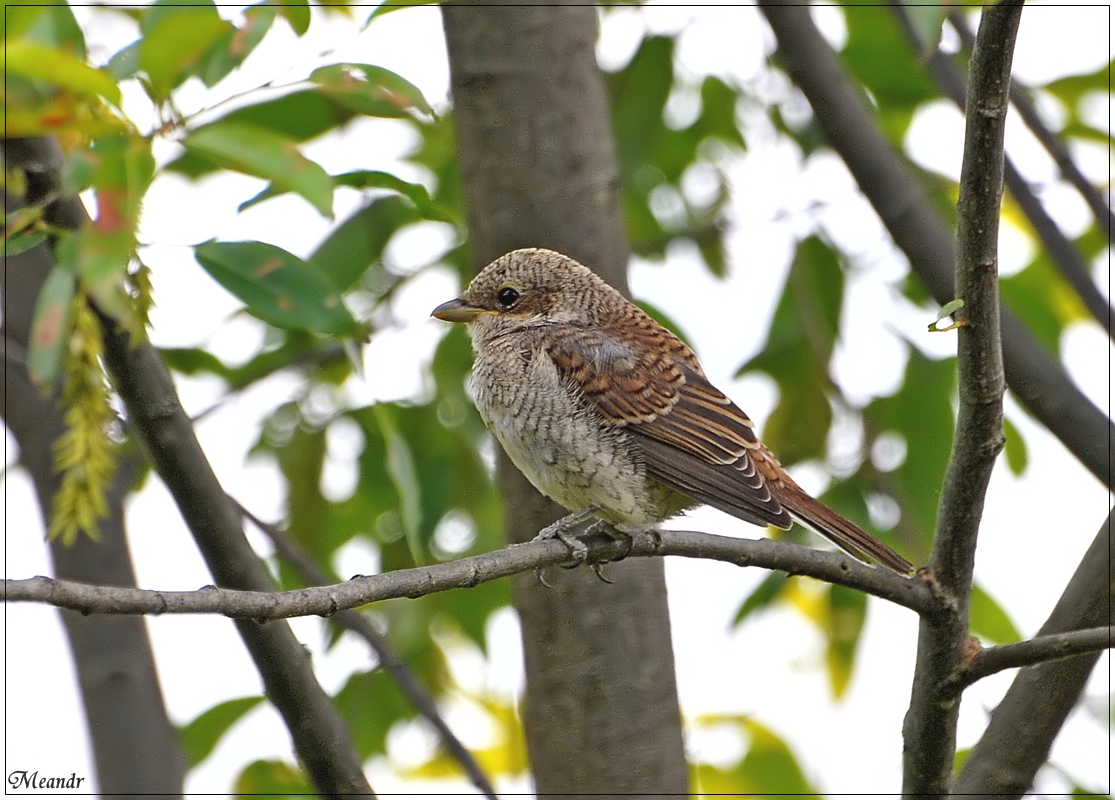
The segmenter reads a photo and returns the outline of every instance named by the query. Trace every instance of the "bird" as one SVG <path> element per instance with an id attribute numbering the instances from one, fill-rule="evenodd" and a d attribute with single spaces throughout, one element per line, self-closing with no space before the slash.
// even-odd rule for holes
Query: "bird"
<path id="1" fill-rule="evenodd" d="M 622 532 L 643 531 L 703 503 L 754 525 L 789 529 L 797 519 L 858 559 L 909 576 L 914 568 L 905 558 L 803 490 L 756 435 L 751 419 L 708 379 L 695 353 L 689 346 L 579 262 L 554 250 L 524 247 L 501 256 L 479 272 L 460 296 L 436 307 L 430 315 L 446 322 L 465 323 L 476 355 L 468 388 L 483 421 L 517 467 L 539 491 L 573 512 L 535 538 L 559 538 L 574 549 L 564 531 L 591 517 Z"/>

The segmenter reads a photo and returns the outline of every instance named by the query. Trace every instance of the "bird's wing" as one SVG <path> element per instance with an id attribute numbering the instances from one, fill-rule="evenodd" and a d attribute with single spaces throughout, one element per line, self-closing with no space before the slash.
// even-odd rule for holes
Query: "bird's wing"
<path id="1" fill-rule="evenodd" d="M 606 328 L 568 328 L 553 334 L 547 351 L 562 375 L 595 409 L 606 424 L 626 427 L 639 438 L 647 473 L 683 494 L 755 524 L 790 528 L 792 517 L 772 493 L 769 484 L 790 480 L 754 434 L 749 417 L 706 379 L 695 356 L 687 346 L 648 317 L 625 318 L 622 336 Z"/>

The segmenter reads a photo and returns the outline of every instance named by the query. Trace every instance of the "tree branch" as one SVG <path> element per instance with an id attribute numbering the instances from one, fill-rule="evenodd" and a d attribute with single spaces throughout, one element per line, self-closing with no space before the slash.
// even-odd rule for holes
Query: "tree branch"
<path id="1" fill-rule="evenodd" d="M 910 704 L 903 726 L 904 748 L 903 793 L 907 796 L 921 795 L 948 796 L 955 755 L 959 700 L 946 692 L 948 678 L 959 670 L 968 640 L 969 610 L 977 539 L 986 491 L 998 454 L 1004 443 L 1002 402 L 1004 381 L 999 315 L 997 247 L 1004 164 L 1004 139 L 1014 42 L 1021 13 L 1021 2 L 985 7 L 970 64 L 965 120 L 966 128 L 958 207 L 956 287 L 965 304 L 958 317 L 959 412 L 953 450 L 942 490 L 935 540 L 929 567 L 948 603 L 949 613 L 940 620 L 923 619 L 920 624 L 918 650 Z"/>
<path id="2" fill-rule="evenodd" d="M 132 342 L 111 318 L 101 315 L 105 366 L 125 406 L 133 432 L 173 496 L 214 578 L 219 584 L 262 592 L 272 588 L 269 576 L 243 534 L 240 519 L 219 484 L 178 399 L 174 385 L 157 351 L 149 342 Z M 286 625 L 262 627 L 247 619 L 236 624 L 259 672 L 268 698 L 283 717 L 293 740 L 294 747 L 311 780 L 324 795 L 368 795 L 372 793 L 344 723 L 314 675 L 308 654 Z M 46 221 L 62 229 L 77 230 L 90 223 L 81 199 L 69 195 L 49 206 Z M 61 153 L 52 138 L 25 139 L 25 146 L 39 149 L 43 163 L 61 163 Z M 57 189 L 61 189 L 61 175 L 53 174 Z"/>
<path id="3" fill-rule="evenodd" d="M 148 343 L 134 343 L 107 318 L 102 318 L 105 344 L 105 362 L 128 413 L 134 432 L 170 491 L 218 584 L 264 593 L 273 588 L 269 576 L 245 538 L 238 515 L 224 493 L 197 440 L 191 424 L 179 402 L 170 377 L 156 350 Z M 287 625 L 262 627 L 246 618 L 236 624 L 261 676 L 268 698 L 282 715 L 309 776 L 320 792 L 331 795 L 366 795 L 372 792 L 344 722 L 315 677 L 307 652 Z"/>
<path id="4" fill-rule="evenodd" d="M 950 688 L 958 691 L 988 676 L 1004 670 L 1039 664 L 1083 654 L 1096 653 L 1115 646 L 1115 628 L 1108 626 L 1037 636 L 1032 639 L 991 648 L 979 651 L 957 677 Z"/>
<path id="5" fill-rule="evenodd" d="M 497 800 L 494 788 L 469 751 L 455 735 L 440 713 L 435 702 L 409 667 L 374 629 L 367 619 L 356 610 L 342 610 L 333 618 L 336 622 L 364 640 L 376 655 L 380 666 L 390 675 L 421 715 L 425 717 L 438 732 L 446 749 L 459 763 L 479 790 L 491 800 Z M 298 571 L 310 585 L 324 586 L 333 582 L 302 548 L 275 526 L 260 519 L 236 500 L 230 497 L 242 515 L 248 519 L 271 540 L 279 554 Z"/>
<path id="6" fill-rule="evenodd" d="M 452 589 L 467 588 L 514 574 L 560 565 L 569 561 L 569 549 L 557 540 L 512 545 L 504 549 L 453 561 L 370 576 L 356 576 L 345 583 L 279 592 L 234 590 L 207 587 L 194 591 L 161 591 L 95 586 L 41 577 L 4 580 L 5 600 L 42 602 L 88 614 L 118 614 L 211 613 L 260 622 L 307 615 L 331 616 L 341 611 L 384 600 L 403 597 L 414 598 Z M 633 536 L 629 557 L 677 556 L 709 559 L 802 575 L 860 590 L 928 616 L 938 612 L 932 585 L 921 576 L 907 577 L 853 560 L 850 556 L 767 539 L 739 539 L 689 531 L 662 530 Z M 604 564 L 622 557 L 627 544 L 599 534 L 582 537 L 589 550 L 588 562 Z"/>

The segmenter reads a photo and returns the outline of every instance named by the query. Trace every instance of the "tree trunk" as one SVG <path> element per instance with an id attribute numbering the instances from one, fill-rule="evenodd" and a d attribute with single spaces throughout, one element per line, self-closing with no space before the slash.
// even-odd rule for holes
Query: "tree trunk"
<path id="1" fill-rule="evenodd" d="M 625 292 L 628 252 L 619 205 L 619 178 L 603 81 L 595 61 L 595 9 L 585 6 L 487 7 L 445 5 L 443 13 L 452 78 L 452 90 L 473 266 L 478 269 L 507 250 L 536 245 L 561 251 L 597 270 L 605 279 Z M 516 576 L 512 588 L 522 622 L 527 681 L 524 723 L 538 794 L 684 794 L 688 791 L 662 560 L 641 559 L 607 566 L 610 586 L 585 568 L 547 573 L 548 589 L 531 575 Z M 502 455 L 498 470 L 513 542 L 527 540 L 562 513 L 554 503 L 543 499 Z"/>

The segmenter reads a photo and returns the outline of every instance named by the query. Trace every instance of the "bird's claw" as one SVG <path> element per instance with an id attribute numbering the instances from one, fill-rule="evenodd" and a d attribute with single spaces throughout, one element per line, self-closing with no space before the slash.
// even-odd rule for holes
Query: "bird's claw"
<path id="1" fill-rule="evenodd" d="M 591 566 L 595 574 L 599 580 L 607 584 L 614 584 L 614 582 L 605 576 L 603 572 L 603 566 L 605 562 L 592 562 Z"/>
<path id="2" fill-rule="evenodd" d="M 542 567 L 534 567 L 534 573 L 536 578 L 540 584 L 549 589 L 554 589 L 553 585 L 546 581 L 544 575 L 544 571 Z"/>

